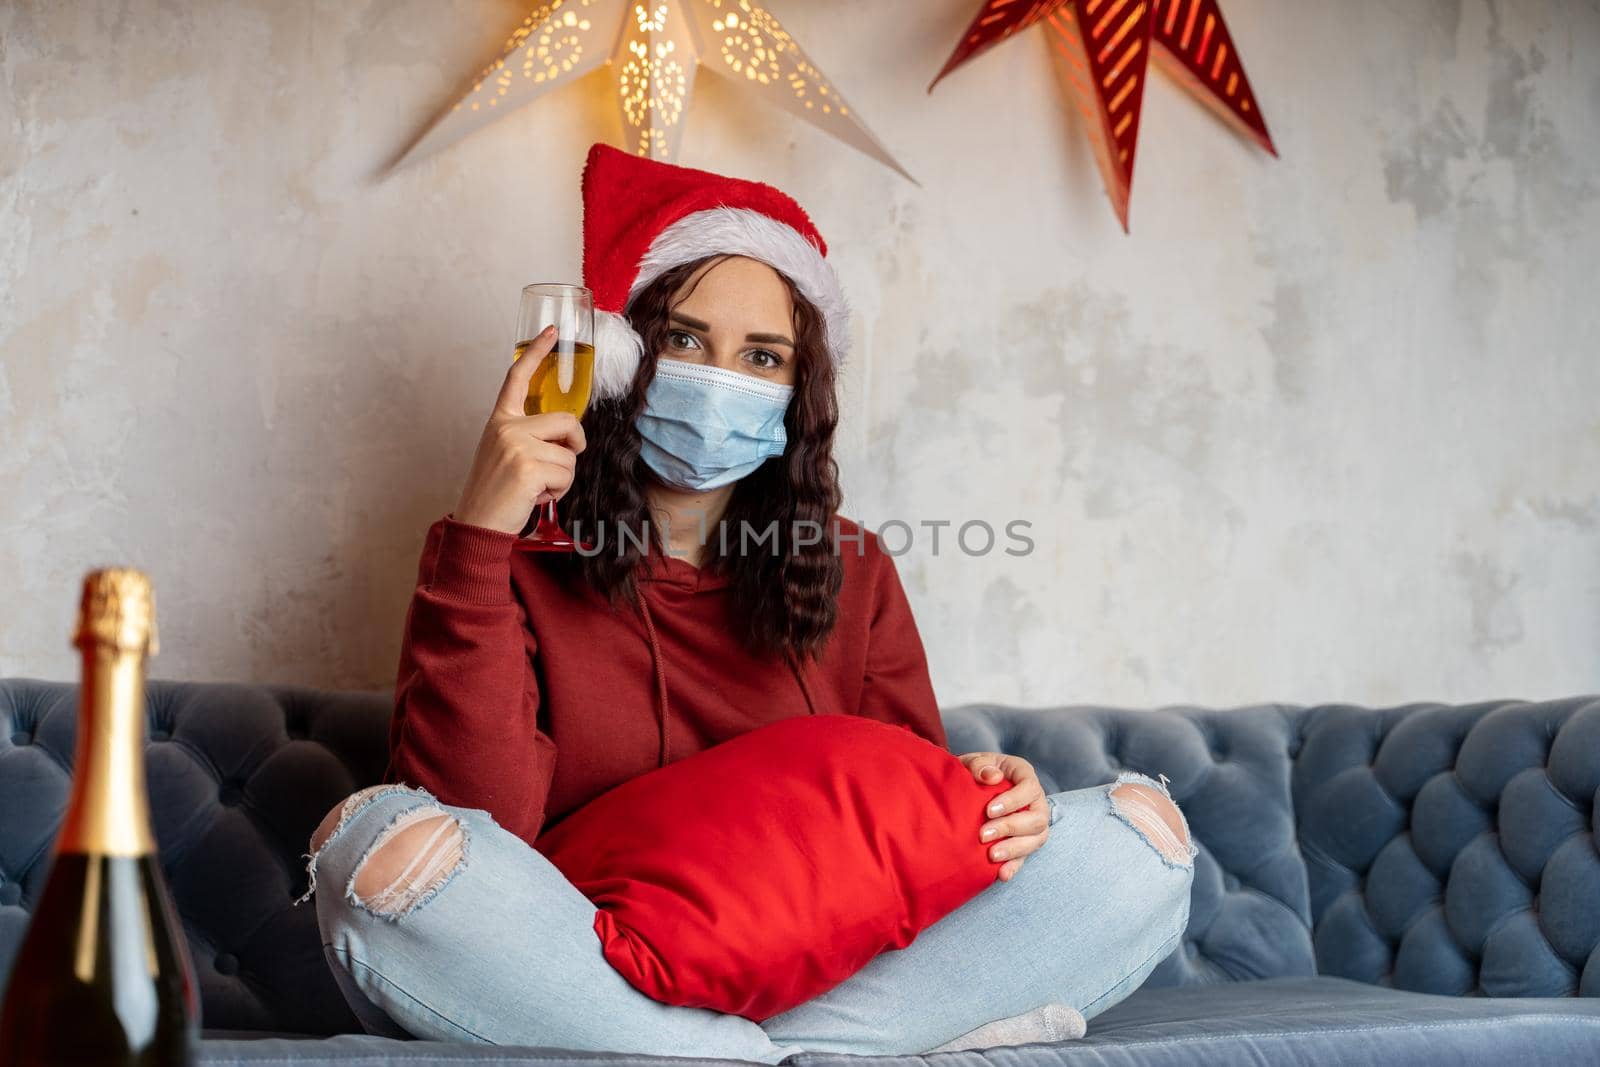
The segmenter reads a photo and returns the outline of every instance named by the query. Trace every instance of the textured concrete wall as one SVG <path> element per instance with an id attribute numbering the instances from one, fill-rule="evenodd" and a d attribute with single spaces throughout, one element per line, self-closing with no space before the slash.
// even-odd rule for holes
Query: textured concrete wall
<path id="1" fill-rule="evenodd" d="M 709 77 L 701 79 L 681 162 L 776 182 L 814 211 L 859 313 L 843 403 L 847 513 L 867 521 L 1031 521 L 1031 554 L 971 556 L 921 535 L 900 561 L 943 699 L 1120 703 L 1539 698 L 1600 689 L 1600 6 L 1574 0 L 1360 0 L 1351 4 L 1228 0 L 1224 7 L 1283 158 L 1249 147 L 1159 72 L 1146 99 L 1129 237 L 1115 225 L 1076 114 L 1057 88 L 1040 31 L 1010 42 L 924 94 L 976 0 L 772 0 L 775 10 L 922 187 Z M 518 286 L 579 270 L 578 166 L 587 143 L 620 133 L 604 74 L 506 117 L 441 155 L 379 181 L 380 170 L 526 13 L 512 0 L 4 1 L 0 23 L 0 675 L 75 677 L 68 637 L 81 574 L 108 561 L 139 564 L 156 579 L 163 645 L 157 677 L 390 686 L 423 530 L 452 506 L 509 353 Z"/>

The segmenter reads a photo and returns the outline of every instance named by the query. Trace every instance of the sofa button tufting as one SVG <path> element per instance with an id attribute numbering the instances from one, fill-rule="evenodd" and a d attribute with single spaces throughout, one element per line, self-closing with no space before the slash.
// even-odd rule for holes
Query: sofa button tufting
<path id="1" fill-rule="evenodd" d="M 242 800 L 242 791 L 235 783 L 229 782 L 222 787 L 219 793 L 219 802 L 230 807 L 237 804 Z"/>
<path id="2" fill-rule="evenodd" d="M 25 746 L 32 743 L 32 734 L 24 730 L 19 730 L 12 735 L 11 740 L 12 744 L 18 746 Z"/>
<path id="3" fill-rule="evenodd" d="M 239 969 L 238 960 L 234 954 L 227 952 L 217 954 L 214 963 L 215 968 L 220 974 L 231 975 L 237 974 Z"/>
<path id="4" fill-rule="evenodd" d="M 153 741 L 164 741 L 170 739 L 170 734 L 167 730 L 158 728 L 150 730 L 149 739 Z"/>
<path id="5" fill-rule="evenodd" d="M 0 905 L 16 905 L 20 903 L 22 894 L 20 884 L 9 882 L 0 886 Z"/>

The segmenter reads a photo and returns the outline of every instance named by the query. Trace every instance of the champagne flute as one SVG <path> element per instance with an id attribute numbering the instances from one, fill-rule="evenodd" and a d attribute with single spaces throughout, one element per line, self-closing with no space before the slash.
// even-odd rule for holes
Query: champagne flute
<path id="1" fill-rule="evenodd" d="M 594 365 L 592 291 L 584 286 L 564 283 L 535 283 L 522 289 L 513 362 L 522 357 L 545 327 L 555 323 L 558 339 L 531 376 L 523 409 L 526 415 L 566 410 L 581 419 L 590 401 Z M 534 551 L 573 551 L 578 545 L 557 522 L 554 498 L 535 507 L 532 532 L 517 542 L 518 547 Z"/>

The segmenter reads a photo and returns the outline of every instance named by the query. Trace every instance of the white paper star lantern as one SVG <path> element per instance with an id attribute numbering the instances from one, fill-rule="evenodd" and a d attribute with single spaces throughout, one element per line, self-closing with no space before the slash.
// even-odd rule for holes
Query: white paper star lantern
<path id="1" fill-rule="evenodd" d="M 607 64 L 624 126 L 626 147 L 638 154 L 672 162 L 678 151 L 698 69 L 701 65 L 737 83 L 756 96 L 783 107 L 913 181 L 771 13 L 752 0 L 557 0 L 537 6 L 505 43 L 501 56 L 483 70 L 470 91 L 432 122 L 395 165 L 436 152 L 502 114 Z"/>

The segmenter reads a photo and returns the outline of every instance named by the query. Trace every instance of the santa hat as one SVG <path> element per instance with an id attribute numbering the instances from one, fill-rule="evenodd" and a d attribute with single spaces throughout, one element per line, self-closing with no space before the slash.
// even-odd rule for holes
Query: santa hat
<path id="1" fill-rule="evenodd" d="M 593 293 L 595 362 L 593 389 L 595 398 L 615 397 L 627 392 L 642 354 L 643 341 L 622 313 L 636 293 L 674 266 L 712 254 L 737 254 L 763 261 L 789 278 L 822 315 L 828 352 L 837 366 L 847 353 L 849 308 L 831 263 L 826 260 L 826 243 L 797 201 L 771 185 L 640 157 L 601 142 L 590 147 L 582 175 L 584 283 Z"/>

